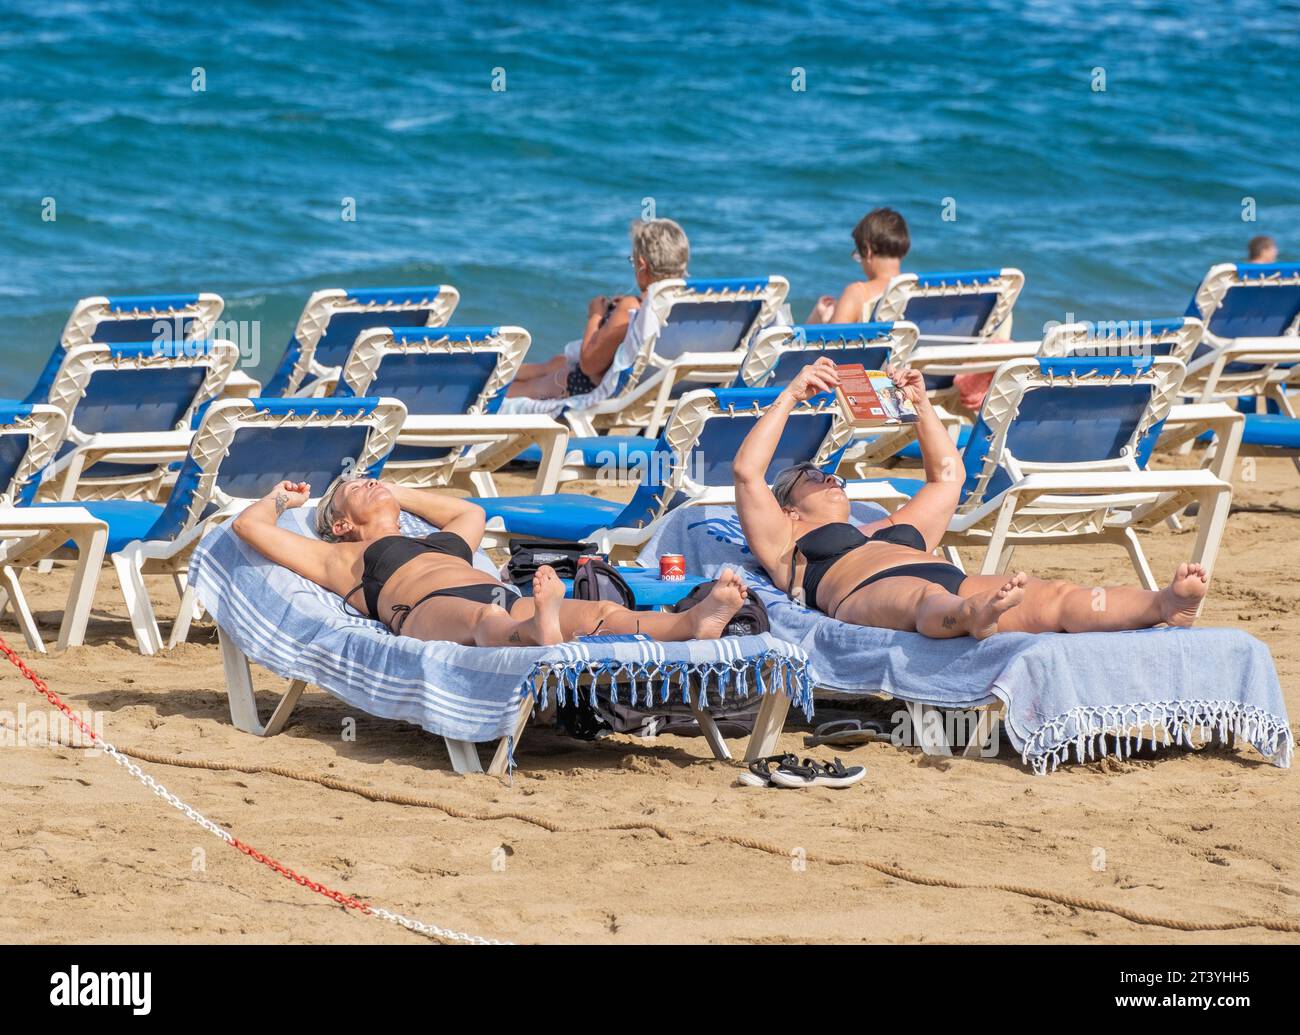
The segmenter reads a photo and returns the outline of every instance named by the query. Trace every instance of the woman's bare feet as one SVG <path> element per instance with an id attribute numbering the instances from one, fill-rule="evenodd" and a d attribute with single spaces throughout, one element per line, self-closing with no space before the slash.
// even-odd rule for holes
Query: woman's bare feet
<path id="1" fill-rule="evenodd" d="M 692 639 L 715 639 L 721 637 L 727 624 L 743 604 L 747 596 L 748 590 L 740 574 L 732 569 L 723 569 L 718 576 L 716 584 L 705 599 L 685 613 L 691 619 L 693 626 Z"/>
<path id="2" fill-rule="evenodd" d="M 1161 592 L 1161 608 L 1164 621 L 1171 626 L 1188 627 L 1194 625 L 1200 605 L 1208 590 L 1208 576 L 1201 564 L 1183 563 L 1178 566 L 1169 586 Z"/>
<path id="3" fill-rule="evenodd" d="M 976 639 L 984 639 L 996 633 L 998 621 L 1002 614 L 1021 603 L 1024 597 L 1024 588 L 1027 578 L 1025 572 L 1017 572 L 1002 586 L 995 590 L 969 598 L 964 602 L 962 610 L 968 635 Z"/>
<path id="4" fill-rule="evenodd" d="M 565 587 L 553 568 L 548 565 L 541 565 L 533 577 L 534 623 L 536 627 L 537 645 L 550 645 L 559 643 L 564 641 L 559 618 L 560 602 L 565 598 Z"/>

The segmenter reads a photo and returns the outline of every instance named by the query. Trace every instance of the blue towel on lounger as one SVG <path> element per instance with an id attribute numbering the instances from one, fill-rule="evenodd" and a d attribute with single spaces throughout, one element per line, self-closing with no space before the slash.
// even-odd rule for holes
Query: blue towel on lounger
<path id="1" fill-rule="evenodd" d="M 803 651 L 768 634 L 676 643 L 640 642 L 567 643 L 552 647 L 479 648 L 393 635 L 384 626 L 343 605 L 341 598 L 261 556 L 236 536 L 228 524 L 205 537 L 193 556 L 189 573 L 201 603 L 231 640 L 253 661 L 286 678 L 307 680 L 371 715 L 413 722 L 435 735 L 482 743 L 511 733 L 521 694 L 534 691 L 536 677 L 541 677 L 542 708 L 553 690 L 561 700 L 589 673 L 609 673 L 615 677 L 615 696 L 648 708 L 676 693 L 685 701 L 688 675 L 699 680 L 707 703 L 755 692 L 784 692 L 806 712 L 811 712 L 811 687 Z M 300 534 L 311 535 L 314 507 L 286 511 L 279 524 Z M 418 537 L 433 527 L 409 514 L 402 514 L 403 532 Z M 480 551 L 475 564 L 496 575 L 490 559 Z"/>
<path id="2" fill-rule="evenodd" d="M 1288 767 L 1294 746 L 1286 709 L 1271 655 L 1263 643 L 1241 630 L 1228 628 L 1158 629 L 1128 632 L 1071 634 L 999 634 L 978 642 L 965 637 L 939 641 L 916 634 L 848 625 L 791 601 L 764 576 L 745 544 L 734 508 L 719 506 L 681 507 L 665 520 L 640 554 L 643 565 L 666 553 L 682 553 L 691 574 L 712 574 L 722 567 L 744 567 L 751 587 L 768 607 L 773 632 L 807 651 L 816 685 L 847 693 L 885 693 L 904 700 L 953 709 L 971 708 L 1000 699 L 1005 703 L 1004 727 L 1023 760 L 1040 774 L 1056 767 L 1072 751 L 1081 761 L 1108 750 L 1104 734 L 1126 737 L 1134 730 L 1163 731 L 1177 743 L 1187 743 L 1187 730 L 1233 732 L 1278 766 Z M 885 512 L 872 504 L 854 504 L 854 519 L 860 523 L 878 520 Z M 1120 740 L 1120 751 L 1128 752 L 1141 737 Z"/>

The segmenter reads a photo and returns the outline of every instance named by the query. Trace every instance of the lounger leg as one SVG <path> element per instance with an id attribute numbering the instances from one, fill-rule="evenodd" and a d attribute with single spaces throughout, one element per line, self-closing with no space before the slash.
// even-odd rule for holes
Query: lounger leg
<path id="1" fill-rule="evenodd" d="M 513 742 L 517 746 L 521 739 L 536 704 L 538 692 L 535 688 L 534 693 L 522 696 L 513 733 Z M 510 744 L 508 738 L 501 738 L 488 769 L 489 774 L 499 776 L 506 772 L 510 762 Z"/>
<path id="2" fill-rule="evenodd" d="M 708 712 L 699 706 L 700 696 L 698 687 L 692 686 L 689 693 L 690 704 L 692 711 L 715 758 L 722 761 L 732 761 L 732 756 L 716 723 Z"/>
<path id="3" fill-rule="evenodd" d="M 1229 515 L 1231 500 L 1231 490 L 1226 487 L 1221 491 L 1201 495 L 1198 501 L 1197 534 L 1191 561 L 1203 565 L 1208 575 L 1212 573 Z"/>
<path id="4" fill-rule="evenodd" d="M 493 498 L 499 495 L 492 473 L 481 469 L 468 472 L 467 478 L 477 496 L 488 498 Z"/>
<path id="5" fill-rule="evenodd" d="M 186 584 L 181 594 L 176 618 L 173 622 L 167 644 L 169 650 L 187 639 L 189 629 L 197 613 L 196 595 L 192 585 Z"/>
<path id="6" fill-rule="evenodd" d="M 111 555 L 140 653 L 144 655 L 154 655 L 162 649 L 161 635 L 138 560 L 126 551 Z"/>
<path id="7" fill-rule="evenodd" d="M 546 495 L 554 493 L 566 455 L 568 438 L 567 433 L 560 431 L 542 438 L 539 442 L 543 455 L 538 467 L 533 489 L 533 494 Z"/>
<path id="8" fill-rule="evenodd" d="M 1156 592 L 1160 587 L 1154 576 L 1141 545 L 1136 532 L 1133 528 L 1125 528 L 1124 533 L 1124 544 L 1127 550 L 1131 562 L 1144 589 Z"/>
<path id="9" fill-rule="evenodd" d="M 784 693 L 774 690 L 764 695 L 756 717 L 754 728 L 747 745 L 744 760 L 750 762 L 773 754 L 786 720 L 790 705 L 790 698 Z"/>
<path id="10" fill-rule="evenodd" d="M 1008 493 L 999 510 L 995 524 L 988 543 L 980 574 L 988 575 L 1001 573 L 1002 556 L 1006 548 L 1006 540 L 1016 509 L 1017 501 L 1013 493 Z"/>
<path id="11" fill-rule="evenodd" d="M 980 709 L 976 726 L 963 752 L 964 757 L 993 757 L 997 752 L 990 752 L 986 755 L 986 751 L 992 744 L 1002 707 L 1000 703 Z"/>
<path id="12" fill-rule="evenodd" d="M 19 573 L 12 567 L 5 565 L 0 570 L 0 580 L 3 584 L 9 599 L 9 603 L 29 649 L 42 653 L 46 651 L 36 623 L 19 584 Z"/>
<path id="13" fill-rule="evenodd" d="M 102 526 L 78 530 L 73 537 L 78 549 L 76 564 L 58 640 L 59 649 L 82 645 L 102 565 L 107 542 L 107 528 Z"/>
<path id="14" fill-rule="evenodd" d="M 258 712 L 248 659 L 219 627 L 218 631 L 232 720 L 237 729 L 261 737 L 274 735 L 282 729 L 306 686 L 303 680 L 295 680 L 278 703 L 268 723 L 263 727 Z"/>
<path id="15" fill-rule="evenodd" d="M 454 771 L 459 774 L 479 773 L 483 771 L 475 743 L 444 737 L 444 743 L 448 752 Z"/>
<path id="16" fill-rule="evenodd" d="M 907 702 L 907 708 L 910 714 L 915 737 L 924 754 L 951 757 L 952 750 L 942 726 L 942 713 L 940 709 L 913 702 Z M 932 713 L 940 717 L 940 731 L 937 738 L 932 736 L 927 719 Z"/>

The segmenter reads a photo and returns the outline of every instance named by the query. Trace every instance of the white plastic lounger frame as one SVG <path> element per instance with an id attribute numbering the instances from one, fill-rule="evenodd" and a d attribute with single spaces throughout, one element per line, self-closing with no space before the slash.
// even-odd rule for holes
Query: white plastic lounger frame
<path id="1" fill-rule="evenodd" d="M 175 331 L 177 322 L 184 322 L 186 326 L 181 338 L 186 339 L 208 338 L 224 307 L 224 300 L 215 293 L 200 293 L 195 296 L 147 296 L 111 298 L 104 296 L 82 298 L 76 303 L 62 332 L 60 340 L 63 347 L 69 349 L 95 341 L 95 335 L 101 326 L 115 322 L 151 319 L 161 324 L 169 323 L 173 326 L 165 330 L 159 325 L 155 334 L 160 340 L 177 338 Z"/>
<path id="2" fill-rule="evenodd" d="M 973 486 L 958 508 L 943 542 L 948 559 L 960 566 L 956 546 L 986 545 L 981 574 L 1005 571 L 1014 545 L 1097 542 L 1124 545 L 1144 587 L 1159 588 L 1138 541 L 1136 529 L 1154 527 L 1195 500 L 1199 505 L 1197 536 L 1190 560 L 1212 571 L 1226 523 L 1231 499 L 1231 485 L 1208 469 L 1152 471 L 1138 467 L 1138 448 L 1152 428 L 1169 415 L 1184 371 L 1178 359 L 1157 357 L 1132 374 L 1086 372 L 1076 363 L 1076 373 L 1064 378 L 1044 366 L 1062 361 L 1028 359 L 1006 363 L 998 372 L 983 405 L 980 417 L 992 435 Z M 1087 462 L 1035 463 L 1016 457 L 1007 447 L 1007 437 L 1027 393 L 1038 387 L 1130 384 L 1152 386 L 1152 396 L 1129 441 L 1111 458 Z M 987 485 L 1000 467 L 1011 478 L 1011 485 L 988 500 L 984 498 Z M 1240 439 L 1241 415 L 1223 429 L 1228 438 Z M 1236 441 L 1228 446 L 1235 456 Z"/>
<path id="3" fill-rule="evenodd" d="M 239 730 L 261 737 L 274 736 L 281 731 L 307 687 L 306 680 L 293 679 L 264 724 L 258 708 L 249 659 L 228 637 L 221 636 L 220 642 L 232 722 Z M 754 727 L 746 747 L 745 760 L 750 761 L 773 753 L 789 709 L 791 699 L 782 692 L 773 691 L 762 696 Z M 510 743 L 518 745 L 535 711 L 544 673 L 531 694 L 523 694 L 511 734 L 499 740 L 486 770 L 487 774 L 499 776 L 507 772 L 510 762 Z M 698 690 L 691 689 L 690 705 L 714 758 L 730 762 L 732 755 L 716 723 L 708 711 L 700 707 Z M 454 772 L 464 774 L 485 772 L 476 743 L 443 737 Z M 538 723 L 555 715 L 557 701 L 551 694 L 547 709 L 536 716 Z"/>
<path id="4" fill-rule="evenodd" d="M 427 289 L 397 288 L 389 289 L 321 289 L 310 296 L 296 324 L 293 339 L 287 348 L 297 352 L 286 384 L 269 386 L 268 391 L 284 396 L 309 395 L 329 395 L 339 376 L 339 367 L 323 365 L 316 360 L 316 349 L 335 315 L 350 313 L 382 313 L 429 309 L 425 326 L 435 327 L 447 324 L 459 301 L 459 291 L 450 285 L 437 285 Z M 248 378 L 240 390 L 256 394 L 257 383 Z"/>
<path id="5" fill-rule="evenodd" d="M 923 334 L 922 345 L 934 342 L 977 341 L 994 335 L 1007 323 L 1024 284 L 1024 273 L 1017 268 L 1003 268 L 999 270 L 947 273 L 904 273 L 892 278 L 876 304 L 872 319 L 885 322 L 907 320 L 907 305 L 915 299 L 948 298 L 995 293 L 998 297 L 984 321 L 974 335 L 953 337 Z"/>
<path id="6" fill-rule="evenodd" d="M 241 356 L 238 347 L 228 340 L 188 340 L 169 344 L 88 344 L 69 349 L 49 391 L 50 403 L 60 409 L 67 419 L 66 440 L 76 446 L 57 459 L 44 474 L 42 497 L 66 500 L 122 499 L 156 499 L 168 474 L 167 465 L 184 458 L 191 436 L 191 419 L 198 408 L 218 397 Z M 173 429 L 162 431 L 86 433 L 77 427 L 77 410 L 94 375 L 109 371 L 146 371 L 195 368 L 206 370 L 201 386 L 188 402 Z M 99 462 L 155 465 L 152 470 L 102 477 L 86 477 L 82 474 Z M 138 398 L 122 398 L 123 413 L 129 419 L 131 409 L 142 401 Z"/>
<path id="7" fill-rule="evenodd" d="M 708 485 L 695 478 L 695 448 L 708 421 L 760 414 L 765 411 L 757 402 L 745 409 L 722 404 L 712 388 L 687 392 L 678 401 L 661 436 L 667 448 L 655 452 L 649 471 L 645 471 L 632 502 L 646 502 L 645 517 L 631 525 L 599 528 L 583 538 L 616 559 L 630 559 L 653 532 L 657 523 L 674 505 L 735 504 L 734 485 Z M 853 428 L 836 402 L 826 399 L 801 403 L 791 414 L 826 413 L 833 417 L 830 428 L 811 461 L 821 466 L 831 461 L 853 435 Z M 882 483 L 858 483 L 851 498 L 885 502 L 888 507 L 907 501 L 904 495 Z M 502 517 L 489 515 L 484 543 L 487 548 L 506 547 L 512 537 Z"/>
<path id="8" fill-rule="evenodd" d="M 1164 319 L 1126 320 L 1059 324 L 1049 328 L 1038 350 L 1038 355 L 1045 357 L 1081 356 L 1168 355 L 1187 365 L 1204 334 L 1204 323 L 1190 316 Z"/>
<path id="9" fill-rule="evenodd" d="M 1212 267 L 1196 290 L 1193 303 L 1206 327 L 1202 343 L 1213 348 L 1190 362 L 1182 394 L 1196 403 L 1252 395 L 1276 401 L 1283 413 L 1293 417 L 1297 415 L 1284 387 L 1300 385 L 1300 374 L 1294 364 L 1300 364 L 1300 309 L 1280 336 L 1224 338 L 1214 332 L 1215 316 L 1234 288 L 1279 288 L 1300 286 L 1300 263 L 1265 265 L 1224 263 Z"/>
<path id="10" fill-rule="evenodd" d="M 1009 334 L 1013 309 L 1024 284 L 1024 274 L 1017 268 L 997 269 L 943 273 L 903 273 L 891 279 L 876 305 L 872 319 L 879 321 L 909 320 L 921 326 L 920 342 L 910 358 L 911 365 L 929 376 L 947 376 L 993 370 L 1007 359 L 1034 354 L 1038 342 L 1030 346 L 987 341 L 993 337 L 1006 338 Z M 908 313 L 909 304 L 935 299 L 952 299 L 956 305 L 965 297 L 995 294 L 996 299 L 980 324 L 968 335 L 945 335 L 925 330 L 923 316 Z M 956 394 L 954 388 L 932 391 L 933 398 L 941 402 Z"/>
<path id="11" fill-rule="evenodd" d="M 833 360 L 836 352 L 876 347 L 889 349 L 889 363 L 900 366 L 908 363 L 918 340 L 919 331 L 915 324 L 900 320 L 876 334 L 854 333 L 852 329 L 872 325 L 830 325 L 807 327 L 772 326 L 759 331 L 739 370 L 738 382 L 751 387 L 765 387 L 771 384 L 780 362 L 793 354 L 804 353 L 826 354 Z M 810 338 L 810 331 L 818 336 Z"/>
<path id="12" fill-rule="evenodd" d="M 29 648 L 43 653 L 46 649 L 19 582 L 23 570 L 38 564 L 71 540 L 77 544 L 78 556 L 57 640 L 59 650 L 82 644 L 107 542 L 107 525 L 80 508 L 34 509 L 24 505 L 34 496 L 39 472 L 54 455 L 64 436 L 65 416 L 59 408 L 44 404 L 6 404 L 0 408 L 0 437 L 25 436 L 29 442 L 6 485 L 0 485 L 0 613 L 6 605 L 12 611 Z"/>
<path id="13" fill-rule="evenodd" d="M 645 304 L 653 309 L 660 334 L 647 336 L 631 368 L 623 374 L 621 386 L 610 397 L 584 410 L 566 410 L 563 416 L 577 436 L 589 437 L 622 429 L 634 434 L 657 435 L 675 404 L 674 389 L 684 382 L 722 385 L 731 384 L 757 330 L 774 322 L 790 288 L 784 277 L 775 275 L 751 279 L 667 279 L 650 285 Z M 725 352 L 685 352 L 670 359 L 657 354 L 656 345 L 674 307 L 694 304 L 757 301 L 762 304 L 748 332 L 740 339 L 736 348 Z"/>
<path id="14" fill-rule="evenodd" d="M 336 394 L 368 395 L 378 391 L 401 398 L 409 407 L 397 446 L 449 450 L 445 456 L 429 459 L 391 458 L 385 467 L 385 476 L 398 484 L 420 487 L 453 486 L 470 489 L 480 497 L 498 494 L 492 474 L 533 443 L 543 451 L 532 492 L 542 494 L 554 492 L 568 434 L 565 426 L 545 415 L 503 414 L 497 411 L 530 346 L 532 338 L 523 327 L 503 326 L 489 328 L 371 329 L 361 332 L 344 366 Z M 424 384 L 415 383 L 410 398 L 382 381 L 372 390 L 385 358 L 412 354 L 448 357 L 468 354 L 495 355 L 498 360 L 472 402 L 459 413 L 421 413 L 421 399 L 433 400 L 443 383 L 436 383 L 436 366 Z"/>
<path id="15" fill-rule="evenodd" d="M 216 486 L 221 466 L 239 429 L 262 427 L 330 427 L 368 425 L 371 429 L 362 455 L 356 458 L 356 468 L 364 470 L 376 467 L 392 448 L 406 412 L 397 400 L 378 400 L 370 413 L 320 413 L 313 409 L 312 400 L 302 399 L 297 409 L 265 409 L 261 404 L 289 400 L 221 399 L 209 408 L 189 450 L 198 471 L 192 487 L 179 482 L 173 491 L 187 493 L 183 518 L 175 535 L 167 539 L 132 541 L 111 557 L 119 579 L 141 653 L 152 654 L 162 649 L 162 636 L 144 579 L 147 574 L 171 574 L 183 588 L 176 620 L 168 642 L 169 648 L 184 640 L 194 615 L 195 603 L 192 588 L 182 582 L 192 554 L 201 537 L 217 525 L 236 516 L 252 500 L 229 497 Z M 218 510 L 204 518 L 203 514 L 212 503 Z M 322 493 L 327 486 L 316 486 Z"/>

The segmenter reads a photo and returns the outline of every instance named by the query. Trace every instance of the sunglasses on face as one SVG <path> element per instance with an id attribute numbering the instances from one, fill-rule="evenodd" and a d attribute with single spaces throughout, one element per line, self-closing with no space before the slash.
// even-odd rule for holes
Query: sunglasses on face
<path id="1" fill-rule="evenodd" d="M 801 479 L 805 479 L 811 483 L 817 485 L 844 488 L 846 484 L 845 480 L 837 475 L 828 473 L 816 468 L 801 470 L 799 476 L 792 485 L 791 489 L 798 485 Z"/>

